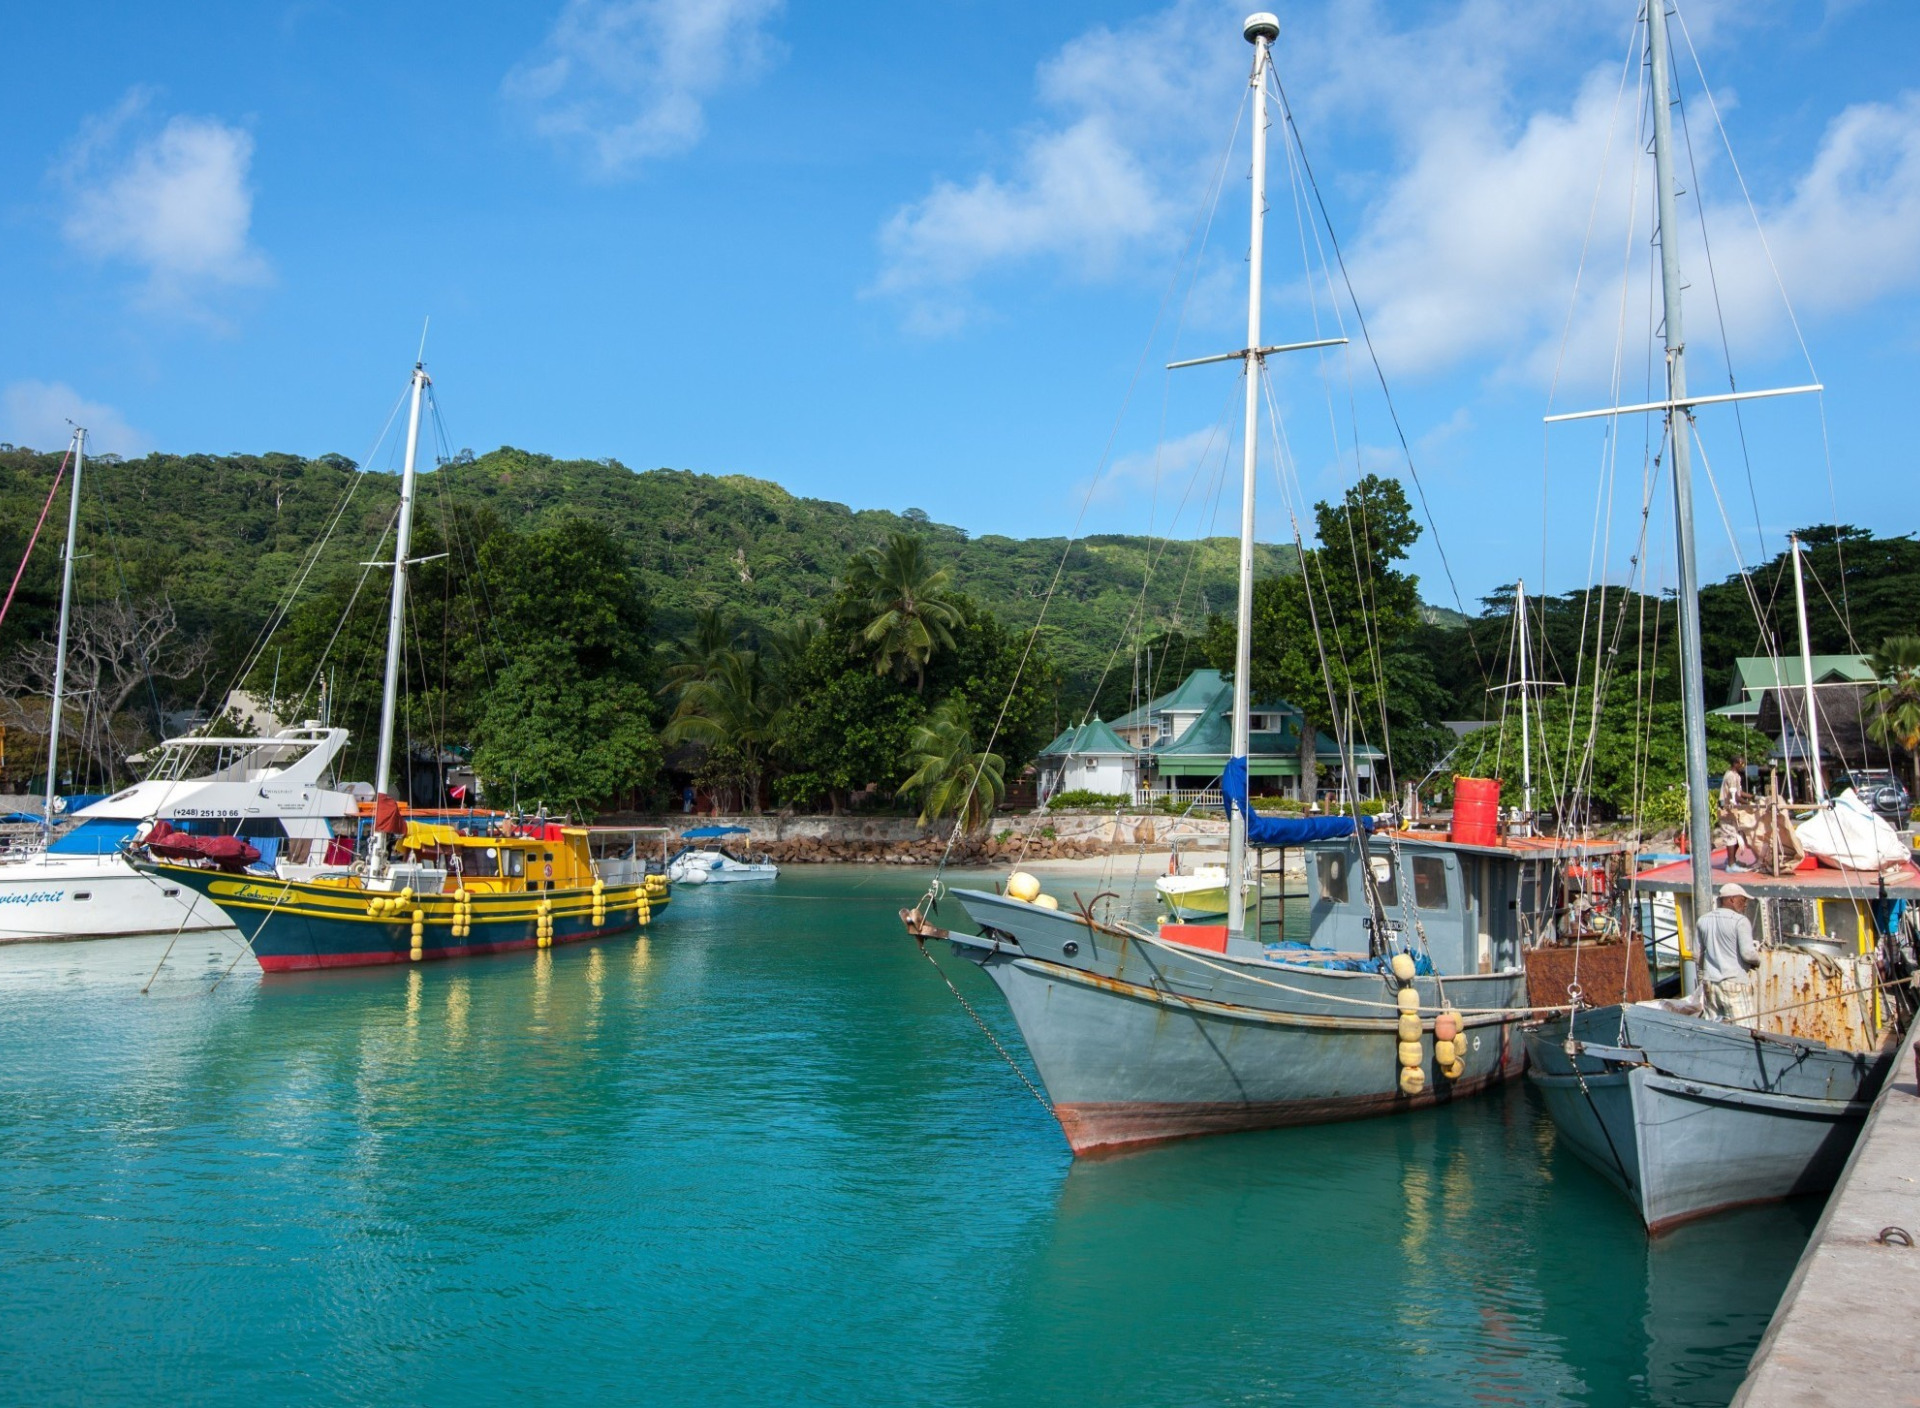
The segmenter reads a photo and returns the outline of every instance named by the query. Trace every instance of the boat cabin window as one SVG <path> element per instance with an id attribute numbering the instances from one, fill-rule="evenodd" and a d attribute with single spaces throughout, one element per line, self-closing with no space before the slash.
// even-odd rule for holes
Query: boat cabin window
<path id="1" fill-rule="evenodd" d="M 464 875 L 479 878 L 486 878 L 502 876 L 518 877 L 524 874 L 524 852 L 514 848 L 469 846 L 461 848 L 461 870 Z"/>
<path id="2" fill-rule="evenodd" d="M 1319 897 L 1321 901 L 1343 905 L 1348 902 L 1347 856 L 1339 853 L 1323 852 L 1317 858 Z"/>
<path id="3" fill-rule="evenodd" d="M 1381 906 L 1385 908 L 1396 907 L 1399 902 L 1396 877 L 1391 859 L 1385 856 L 1371 856 L 1371 870 Z"/>
<path id="4" fill-rule="evenodd" d="M 1445 861 L 1439 856 L 1415 856 L 1411 863 L 1415 903 L 1418 908 L 1430 910 L 1446 910 L 1448 903 Z"/>

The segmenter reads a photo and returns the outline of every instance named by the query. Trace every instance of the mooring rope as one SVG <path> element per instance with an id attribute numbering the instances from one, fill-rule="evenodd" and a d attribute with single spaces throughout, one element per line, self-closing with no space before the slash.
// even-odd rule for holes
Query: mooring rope
<path id="1" fill-rule="evenodd" d="M 954 984 L 927 948 L 924 934 L 915 931 L 914 936 L 919 952 L 930 964 L 962 1008 L 987 1038 L 1000 1057 L 1015 1074 L 1040 1105 L 1051 1115 L 1056 1115 L 1053 1105 L 1015 1060 L 998 1037 Z M 918 910 L 907 911 L 918 916 Z"/>

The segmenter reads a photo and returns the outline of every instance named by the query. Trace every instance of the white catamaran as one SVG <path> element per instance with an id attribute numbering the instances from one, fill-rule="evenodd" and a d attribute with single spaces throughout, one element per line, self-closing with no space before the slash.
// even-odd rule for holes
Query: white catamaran
<path id="1" fill-rule="evenodd" d="M 339 821 L 350 835 L 357 801 L 328 785 L 332 762 L 346 744 L 347 732 L 311 722 L 266 739 L 187 737 L 168 740 L 147 760 L 148 778 L 72 815 L 77 824 L 55 835 L 56 787 L 66 688 L 66 665 L 74 595 L 74 569 L 86 430 L 75 430 L 70 450 L 73 465 L 65 542 L 40 846 L 25 855 L 0 860 L 0 942 L 82 939 L 229 927 L 232 921 L 210 902 L 177 885 L 159 883 L 137 872 L 120 851 L 145 823 L 162 820 L 187 835 L 238 835 L 259 851 L 262 866 L 292 874 L 325 861 Z"/>

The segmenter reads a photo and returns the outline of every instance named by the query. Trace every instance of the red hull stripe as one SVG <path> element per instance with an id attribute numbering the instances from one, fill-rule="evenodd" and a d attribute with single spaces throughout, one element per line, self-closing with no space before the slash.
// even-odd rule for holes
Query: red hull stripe
<path id="1" fill-rule="evenodd" d="M 1054 1111 L 1074 1152 L 1081 1155 L 1122 1150 L 1189 1137 L 1367 1118 L 1426 1108 L 1472 1095 L 1520 1072 L 1517 1066 L 1510 1070 L 1497 1067 L 1486 1076 L 1443 1087 L 1431 1087 L 1418 1097 L 1391 1095 L 1261 1103 L 1200 1103 L 1108 1102 L 1055 1105 Z"/>

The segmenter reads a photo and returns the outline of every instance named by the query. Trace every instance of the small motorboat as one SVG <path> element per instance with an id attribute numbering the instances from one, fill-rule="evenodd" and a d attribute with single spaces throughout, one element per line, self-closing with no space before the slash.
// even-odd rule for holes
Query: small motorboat
<path id="1" fill-rule="evenodd" d="M 676 884 L 696 884 L 777 879 L 779 867 L 765 857 L 747 858 L 735 855 L 720 845 L 686 844 L 667 861 L 667 877 Z M 683 833 L 682 842 L 719 842 L 725 838 L 750 834 L 746 827 L 715 827 L 695 828 Z"/>
<path id="2" fill-rule="evenodd" d="M 1157 878 L 1155 887 L 1170 916 L 1176 919 L 1224 915 L 1229 911 L 1228 871 L 1224 865 L 1198 865 L 1189 873 L 1171 873 Z M 1250 880 L 1246 887 L 1249 894 L 1254 890 Z"/>

